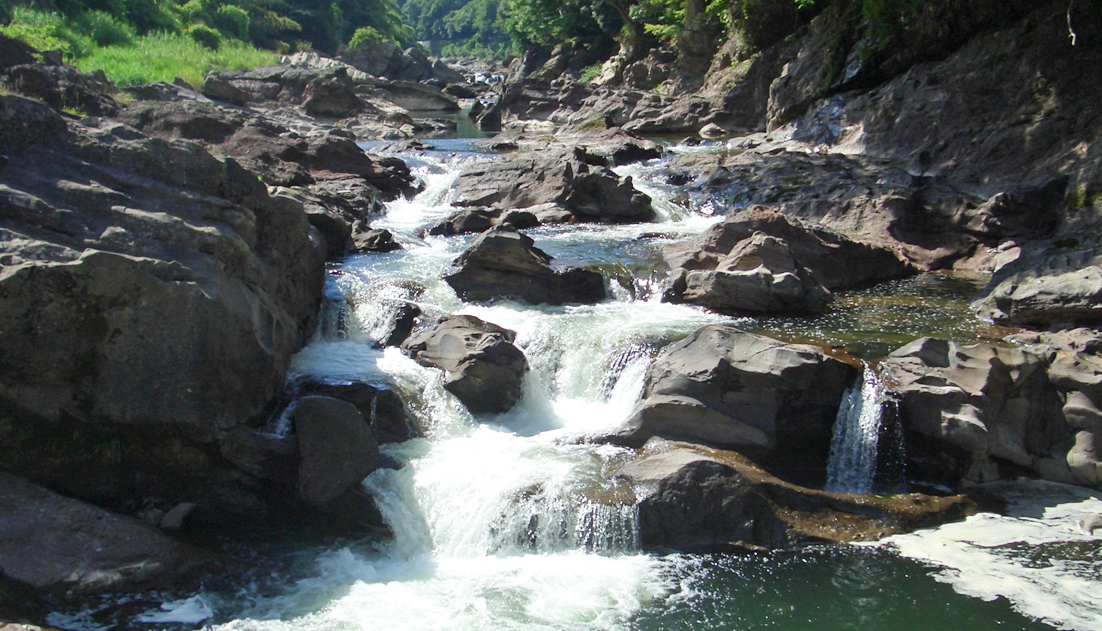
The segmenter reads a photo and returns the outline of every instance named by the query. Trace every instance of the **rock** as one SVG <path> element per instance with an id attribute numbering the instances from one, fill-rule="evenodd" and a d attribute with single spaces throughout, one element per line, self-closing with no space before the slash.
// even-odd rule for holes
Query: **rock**
<path id="1" fill-rule="evenodd" d="M 580 220 L 619 223 L 653 221 L 654 215 L 650 198 L 634 189 L 630 177 L 619 178 L 606 167 L 592 166 L 571 157 L 528 155 L 507 160 L 479 162 L 466 167 L 457 178 L 454 185 L 455 205 L 489 207 L 500 210 L 523 209 L 550 203 L 556 204 L 569 211 Z"/>
<path id="2" fill-rule="evenodd" d="M 923 338 L 898 349 L 881 364 L 891 379 L 893 396 L 898 397 L 900 418 L 907 433 L 909 472 L 947 486 L 1015 476 L 1026 471 L 1057 482 L 1097 485 L 1097 459 L 1092 447 L 1100 429 L 1093 419 L 1102 417 L 1093 401 L 1099 400 L 1097 390 L 1082 394 L 1056 387 L 1048 374 L 1062 353 L 1053 354 L 1051 348 L 1010 348 L 988 344 L 960 345 L 952 342 Z M 1077 476 L 1069 467 L 1073 461 L 1082 474 Z M 1096 365 L 1089 373 L 1098 374 Z"/>
<path id="3" fill-rule="evenodd" d="M 912 268 L 890 249 L 856 241 L 838 232 L 785 215 L 767 207 L 752 207 L 742 211 L 734 211 L 723 221 L 693 239 L 668 246 L 663 254 L 676 274 L 663 300 L 696 304 L 726 312 L 821 312 L 831 298 L 829 290 L 853 288 L 914 273 Z"/>
<path id="4" fill-rule="evenodd" d="M 354 405 L 345 401 L 325 396 L 306 396 L 297 402 L 294 412 L 295 433 L 300 457 L 298 490 L 300 499 L 311 505 L 323 508 L 360 483 L 377 468 L 379 460 L 378 446 L 367 422 Z"/>
<path id="5" fill-rule="evenodd" d="M 54 493 L 16 476 L 0 472 L 0 512 L 5 516 L 0 522 L 0 570 L 7 577 L 40 589 L 60 594 L 69 591 L 87 594 L 165 587 L 186 578 L 192 578 L 216 565 L 214 557 L 208 553 L 176 541 L 152 527 L 133 519 L 116 515 Z"/>
<path id="6" fill-rule="evenodd" d="M 354 405 L 369 425 L 376 442 L 380 444 L 405 441 L 423 434 L 415 419 L 409 415 L 401 398 L 396 392 L 388 388 L 361 382 L 306 381 L 298 385 L 298 396 L 322 396 L 341 400 Z"/>
<path id="7" fill-rule="evenodd" d="M 758 233 L 738 243 L 724 259 L 712 270 L 688 272 L 683 269 L 674 277 L 671 289 L 663 296 L 666 301 L 698 304 L 724 313 L 821 313 L 832 299 L 831 293 L 819 283 L 807 268 L 797 262 L 788 243 L 774 237 Z"/>
<path id="8" fill-rule="evenodd" d="M 694 181 L 685 188 L 696 203 L 738 211 L 760 205 L 774 209 L 785 216 L 842 233 L 875 249 L 894 251 L 921 270 L 951 268 L 955 262 L 974 253 L 979 242 L 1001 239 L 998 234 L 970 231 L 967 225 L 985 225 L 976 219 L 983 200 L 959 190 L 941 177 L 916 177 L 894 164 L 857 155 L 822 154 L 797 143 L 777 143 L 760 136 L 760 144 L 727 154 L 684 154 L 671 161 L 676 174 L 684 166 Z M 892 269 L 904 268 L 908 265 L 892 264 Z"/>
<path id="9" fill-rule="evenodd" d="M 304 93 L 302 106 L 305 111 L 312 116 L 336 119 L 341 119 L 356 115 L 364 108 L 364 104 L 357 95 L 352 83 L 343 72 L 341 76 L 315 80 L 308 84 Z"/>
<path id="10" fill-rule="evenodd" d="M 415 325 L 416 320 L 421 314 L 421 309 L 415 304 L 408 302 L 403 302 L 398 306 L 393 319 L 393 325 L 385 338 L 381 341 L 382 347 L 398 347 L 411 335 Z"/>
<path id="11" fill-rule="evenodd" d="M 374 89 L 371 94 L 388 101 L 404 109 L 414 111 L 456 111 L 460 109 L 456 98 L 443 92 L 438 88 L 432 86 L 404 81 L 395 81 L 383 87 Z"/>
<path id="12" fill-rule="evenodd" d="M 705 139 L 712 140 L 726 137 L 730 134 L 720 126 L 713 123 L 709 123 L 701 128 L 699 132 L 700 137 Z"/>
<path id="13" fill-rule="evenodd" d="M 170 530 L 179 530 L 183 528 L 184 521 L 191 512 L 196 508 L 196 504 L 192 502 L 181 502 L 164 514 L 160 519 L 158 525 L 161 529 Z"/>
<path id="14" fill-rule="evenodd" d="M 205 79 L 200 89 L 200 93 L 204 96 L 215 101 L 220 101 L 234 105 L 243 106 L 249 103 L 250 99 L 250 94 L 232 84 L 231 82 L 215 76 L 208 75 Z"/>
<path id="15" fill-rule="evenodd" d="M 428 235 L 434 235 L 449 236 L 468 233 L 481 233 L 492 227 L 498 218 L 498 213 L 482 209 L 473 208 L 460 211 L 442 223 L 428 230 Z"/>
<path id="16" fill-rule="evenodd" d="M 1102 236 L 1084 235 L 1051 240 L 1027 245 L 1016 259 L 997 270 L 981 295 L 974 304 L 980 316 L 1005 324 L 1045 327 L 1069 327 L 1102 324 L 1102 253 Z"/>
<path id="17" fill-rule="evenodd" d="M 453 394 L 474 414 L 489 414 L 505 412 L 512 408 L 522 395 L 522 380 L 529 368 L 523 353 L 513 343 L 516 333 L 471 316 L 449 316 L 430 329 L 412 337 L 402 344 L 402 349 L 420 364 L 445 370 L 446 376 L 444 387 Z"/>
<path id="18" fill-rule="evenodd" d="M 638 500 L 640 544 L 644 550 L 701 553 L 783 548 L 818 542 L 844 542 L 867 541 L 963 518 L 977 510 L 965 497 L 934 497 L 912 494 L 883 497 L 826 493 L 786 483 L 757 467 L 737 453 L 705 449 L 689 444 L 651 444 L 640 458 L 627 464 L 615 475 L 635 485 Z"/>
<path id="19" fill-rule="evenodd" d="M 0 467 L 80 498 L 124 509 L 148 495 L 174 502 L 195 501 L 198 520 L 262 519 L 268 506 L 265 483 L 231 465 L 218 454 L 234 432 L 258 421 L 283 385 L 290 357 L 314 328 L 324 280 L 323 241 L 307 222 L 301 204 L 268 194 L 256 177 L 231 160 L 215 159 L 194 142 L 151 139 L 124 125 L 101 119 L 86 119 L 29 144 L 0 170 L 0 230 L 4 234 L 0 294 L 0 395 L 7 421 L 0 431 Z M 27 121 L 54 119 L 20 114 L 36 107 L 26 101 L 0 110 L 22 122 L 4 120 L 0 129 L 26 129 Z M 52 449 L 59 435 L 68 436 L 61 451 Z"/>
<path id="20" fill-rule="evenodd" d="M 466 301 L 484 301 L 500 298 L 517 298 L 533 304 L 595 303 L 605 299 L 604 279 L 600 273 L 576 268 L 553 270 L 549 265 L 551 257 L 534 246 L 534 242 L 511 226 L 499 226 L 482 233 L 452 265 L 458 269 L 443 279 Z"/>
<path id="21" fill-rule="evenodd" d="M 610 440 L 615 443 L 638 448 L 654 436 L 737 449 L 766 463 L 775 463 L 781 468 L 825 471 L 832 428 L 845 391 L 858 372 L 855 367 L 832 357 L 817 347 L 784 343 L 726 326 L 708 325 L 663 350 L 648 370 L 643 399 L 624 425 Z"/>
<path id="22" fill-rule="evenodd" d="M 383 229 L 371 229 L 366 232 L 355 234 L 353 238 L 354 249 L 358 252 L 376 252 L 383 253 L 390 252 L 402 249 L 402 245 L 393 240 L 393 235 L 390 231 Z"/>
<path id="23" fill-rule="evenodd" d="M 71 115 L 82 116 L 114 116 L 121 110 L 119 103 L 112 98 L 117 92 L 117 88 L 110 82 L 102 71 L 86 74 L 69 65 L 50 65 L 29 63 L 24 65 L 16 65 L 0 70 L 0 80 L 13 92 L 42 101 L 57 111 L 65 111 Z"/>

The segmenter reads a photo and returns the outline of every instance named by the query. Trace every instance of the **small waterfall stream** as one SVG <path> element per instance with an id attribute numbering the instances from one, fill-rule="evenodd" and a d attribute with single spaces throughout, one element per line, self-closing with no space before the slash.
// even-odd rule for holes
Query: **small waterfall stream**
<path id="1" fill-rule="evenodd" d="M 841 493 L 871 493 L 874 488 L 885 400 L 884 390 L 881 378 L 870 366 L 865 365 L 861 378 L 848 389 L 839 408 L 834 427 L 828 464 L 826 490 Z"/>

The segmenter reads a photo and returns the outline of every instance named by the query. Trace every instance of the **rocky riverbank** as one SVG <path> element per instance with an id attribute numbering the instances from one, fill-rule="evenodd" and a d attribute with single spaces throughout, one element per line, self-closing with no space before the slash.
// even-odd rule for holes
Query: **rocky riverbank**
<path id="1" fill-rule="evenodd" d="M 501 156 L 467 166 L 453 185 L 456 214 L 428 232 L 443 235 L 479 234 L 445 277 L 467 303 L 516 298 L 530 304 L 590 304 L 607 299 L 606 279 L 593 269 L 562 268 L 521 230 L 548 225 L 648 223 L 656 218 L 653 201 L 615 168 L 661 156 L 665 147 L 636 133 L 690 134 L 714 140 L 708 148 L 671 156 L 661 177 L 683 187 L 683 204 L 719 210 L 725 218 L 697 237 L 664 248 L 670 274 L 661 299 L 733 315 L 815 314 L 830 310 L 835 293 L 931 270 L 991 278 L 974 307 L 980 316 L 1024 329 L 1008 339 L 973 345 L 934 339 L 915 340 L 872 366 L 888 382 L 885 408 L 905 434 L 908 484 L 946 497 L 906 495 L 885 499 L 820 492 L 836 414 L 860 364 L 840 350 L 785 343 L 723 326 L 707 326 L 661 350 L 647 372 L 643 397 L 623 426 L 591 439 L 636 450 L 609 478 L 633 489 L 645 549 L 723 550 L 862 540 L 960 518 L 976 507 L 956 494 L 973 484 L 1025 475 L 1102 489 L 1102 374 L 1097 327 L 1101 312 L 1102 174 L 1095 142 L 1102 132 L 1102 20 L 1084 13 L 1076 24 L 1079 44 L 1068 41 L 1063 4 L 1013 3 L 1002 12 L 976 0 L 972 19 L 948 21 L 949 34 L 920 29 L 898 50 L 862 55 L 862 19 L 841 2 L 751 59 L 717 58 L 696 90 L 667 96 L 630 85 L 662 71 L 611 67 L 602 86 L 583 84 L 555 74 L 555 62 L 526 76 L 519 64 L 501 87 L 468 86 L 440 65 L 388 51 L 360 51 L 339 62 L 301 54 L 276 67 L 211 74 L 200 90 L 169 84 L 134 87 L 125 98 L 102 77 L 35 62 L 30 52 L 2 42 L 0 113 L 0 455 L 7 517 L 0 535 L 0 613 L 14 620 L 42 623 L 40 596 L 138 589 L 184 581 L 219 564 L 218 554 L 179 543 L 170 532 L 224 524 L 323 523 L 358 532 L 383 525 L 362 480 L 376 468 L 394 466 L 377 444 L 414 438 L 424 430 L 396 391 L 368 383 L 286 382 L 291 357 L 319 328 L 327 261 L 400 247 L 389 232 L 371 227 L 384 202 L 414 195 L 423 187 L 401 159 L 364 152 L 356 143 L 447 131 L 450 123 L 411 111 L 455 112 L 458 92 L 496 99 L 479 124 L 506 132 L 481 144 Z M 511 330 L 472 316 L 442 317 L 407 302 L 397 307 L 386 340 L 423 365 L 444 372 L 445 387 L 473 414 L 497 414 L 517 405 L 530 365 Z M 927 19 L 934 24 L 952 3 L 931 2 Z M 46 541 L 27 555 L 29 532 Z"/>

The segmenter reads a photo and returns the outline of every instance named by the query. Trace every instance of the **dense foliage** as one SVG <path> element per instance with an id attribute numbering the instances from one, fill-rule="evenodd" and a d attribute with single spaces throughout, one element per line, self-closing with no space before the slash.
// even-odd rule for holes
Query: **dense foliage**
<path id="1" fill-rule="evenodd" d="M 413 33 L 405 24 L 393 0 L 0 0 L 0 18 L 11 21 L 4 32 L 40 44 L 49 43 L 74 59 L 92 52 L 89 44 L 99 47 L 132 43 L 135 37 L 152 33 L 185 34 L 205 46 L 216 49 L 226 39 L 278 51 L 307 47 L 333 53 L 349 40 L 358 28 L 369 26 L 385 38 L 394 40 L 405 46 L 414 45 Z"/>

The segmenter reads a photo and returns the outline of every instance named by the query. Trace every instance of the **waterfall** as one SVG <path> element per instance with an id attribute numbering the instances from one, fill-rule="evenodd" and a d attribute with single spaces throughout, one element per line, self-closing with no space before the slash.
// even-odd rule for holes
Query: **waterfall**
<path id="1" fill-rule="evenodd" d="M 883 384 L 879 375 L 870 367 L 866 365 L 861 379 L 846 391 L 834 425 L 827 474 L 826 491 L 845 493 L 868 493 L 872 491 L 877 467 L 878 449 L 885 399 Z"/>

